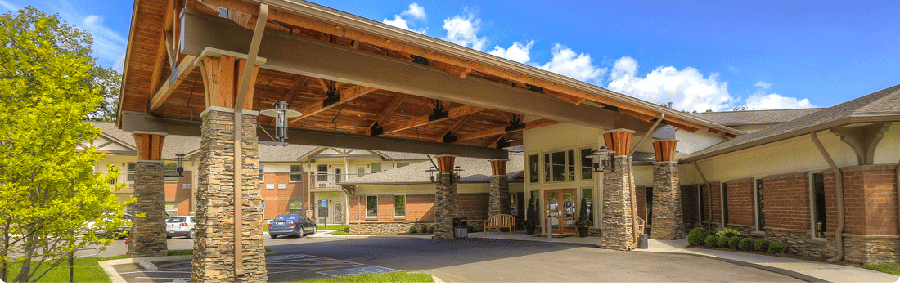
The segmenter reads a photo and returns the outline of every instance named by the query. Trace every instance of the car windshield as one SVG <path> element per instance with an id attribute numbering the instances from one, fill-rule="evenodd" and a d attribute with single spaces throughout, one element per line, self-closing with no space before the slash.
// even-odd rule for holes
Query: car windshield
<path id="1" fill-rule="evenodd" d="M 178 223 L 185 222 L 186 217 L 171 217 L 173 218 L 169 218 L 168 221 L 170 223 Z"/>
<path id="2" fill-rule="evenodd" d="M 275 218 L 275 220 L 283 221 L 286 220 L 299 220 L 299 215 L 295 214 L 288 214 L 286 215 L 281 215 Z"/>

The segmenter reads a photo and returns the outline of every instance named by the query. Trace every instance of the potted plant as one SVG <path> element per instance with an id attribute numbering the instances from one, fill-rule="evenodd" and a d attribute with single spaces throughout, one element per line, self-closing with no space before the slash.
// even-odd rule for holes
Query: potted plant
<path id="1" fill-rule="evenodd" d="M 587 237 L 589 227 L 592 226 L 592 221 L 587 209 L 587 200 L 584 198 L 582 198 L 581 203 L 579 214 L 579 218 L 576 224 L 577 230 L 578 228 L 579 237 Z"/>
<path id="2" fill-rule="evenodd" d="M 526 230 L 526 235 L 534 235 L 536 228 L 538 224 L 537 215 L 537 211 L 535 201 L 534 199 L 529 199 L 527 212 L 526 215 L 526 219 L 524 223 Z"/>

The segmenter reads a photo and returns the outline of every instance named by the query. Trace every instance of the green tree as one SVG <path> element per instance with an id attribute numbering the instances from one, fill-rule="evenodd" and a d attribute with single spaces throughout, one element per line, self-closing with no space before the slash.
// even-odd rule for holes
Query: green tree
<path id="1" fill-rule="evenodd" d="M 96 65 L 90 72 L 92 79 L 91 83 L 98 89 L 98 93 L 102 99 L 94 111 L 88 114 L 88 118 L 93 121 L 115 122 L 118 112 L 118 102 L 122 80 L 122 74 L 112 68 L 104 68 Z"/>
<path id="2" fill-rule="evenodd" d="M 93 82 L 91 71 L 95 62 L 90 56 L 91 39 L 89 35 L 60 21 L 58 15 L 48 15 L 29 6 L 15 14 L 7 13 L 0 16 L 0 248 L 0 279 L 11 282 L 36 282 L 52 268 L 59 266 L 68 253 L 91 244 L 109 245 L 113 240 L 91 233 L 78 237 L 74 233 L 89 221 L 96 221 L 95 228 L 111 234 L 125 223 L 122 218 L 124 203 L 119 203 L 112 190 L 122 188 L 122 184 L 110 183 L 118 175 L 115 167 L 107 165 L 105 173 L 94 170 L 94 164 L 104 156 L 93 147 L 80 148 L 79 143 L 94 141 L 100 130 L 83 120 L 101 102 L 100 90 Z M 10 265 L 21 268 L 17 277 L 7 277 Z"/>

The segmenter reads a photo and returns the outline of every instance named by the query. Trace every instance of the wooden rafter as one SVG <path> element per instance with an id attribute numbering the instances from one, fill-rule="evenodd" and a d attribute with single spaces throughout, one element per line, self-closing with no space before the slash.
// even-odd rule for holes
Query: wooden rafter
<path id="1" fill-rule="evenodd" d="M 149 111 L 153 112 L 159 108 L 174 92 L 177 88 L 187 77 L 191 73 L 195 67 L 193 61 L 197 58 L 194 56 L 185 56 L 174 71 L 177 74 L 173 74 L 174 80 L 169 81 L 167 80 L 151 99 Z"/>
<path id="2" fill-rule="evenodd" d="M 377 90 L 377 88 L 361 86 L 353 86 L 342 91 L 340 95 L 340 100 L 328 106 L 324 106 L 323 102 L 318 102 L 305 106 L 299 110 L 302 114 L 301 116 L 291 119 L 290 123 L 293 123 L 321 112 L 327 110 L 332 107 L 341 105 L 354 99 L 360 97 Z"/>
<path id="3" fill-rule="evenodd" d="M 474 114 L 470 114 L 460 118 L 454 125 L 449 128 L 448 129 L 444 134 L 448 133 L 452 134 L 456 134 L 456 133 L 461 127 L 465 125 L 465 123 L 473 117 L 474 117 Z M 436 139 L 437 142 L 441 142 L 443 141 L 443 137 Z"/>
<path id="4" fill-rule="evenodd" d="M 492 136 L 496 136 L 506 134 L 506 126 L 502 127 L 498 127 L 490 129 L 473 132 L 468 133 L 459 135 L 457 139 L 460 142 L 475 139 Z M 528 129 L 546 126 L 556 124 L 557 122 L 552 120 L 546 119 L 539 119 L 524 123 L 526 125 L 525 129 Z"/>
<path id="5" fill-rule="evenodd" d="M 406 94 L 398 94 L 393 97 L 391 101 L 387 104 L 381 112 L 379 112 L 375 121 L 367 132 L 367 135 L 371 135 L 371 127 L 377 124 L 381 126 L 385 124 L 386 120 L 390 118 L 403 102 L 406 97 Z"/>
<path id="6" fill-rule="evenodd" d="M 430 115 L 425 115 L 412 118 L 406 121 L 393 124 L 384 127 L 384 133 L 391 133 L 422 126 L 432 123 L 443 121 L 451 118 L 455 118 L 476 113 L 486 109 L 485 108 L 476 106 L 466 105 L 457 107 L 448 110 L 448 117 L 439 119 L 432 121 L 429 119 Z"/>

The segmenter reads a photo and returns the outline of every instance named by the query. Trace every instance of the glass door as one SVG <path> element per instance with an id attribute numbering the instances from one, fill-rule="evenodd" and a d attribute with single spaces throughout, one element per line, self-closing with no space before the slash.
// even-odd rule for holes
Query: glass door
<path id="1" fill-rule="evenodd" d="M 554 234 L 577 234 L 577 229 L 575 225 L 578 208 L 576 201 L 576 190 L 572 189 L 566 190 L 551 190 L 545 191 L 545 202 L 547 202 L 546 208 L 545 219 L 547 215 L 551 216 L 550 223 L 550 227 Z"/>

